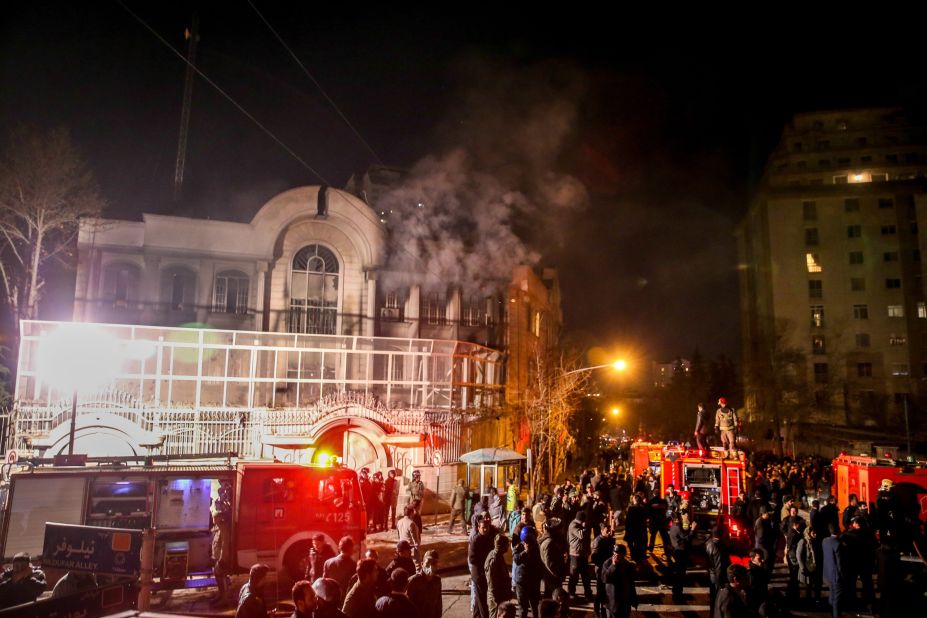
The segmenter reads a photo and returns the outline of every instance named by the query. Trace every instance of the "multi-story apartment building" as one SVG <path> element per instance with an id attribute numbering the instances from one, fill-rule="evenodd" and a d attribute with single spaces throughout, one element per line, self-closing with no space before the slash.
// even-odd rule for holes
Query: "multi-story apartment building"
<path id="1" fill-rule="evenodd" d="M 246 223 L 151 215 L 141 221 L 87 220 L 79 232 L 74 323 L 23 322 L 16 390 L 16 416 L 12 447 L 54 455 L 67 447 L 71 404 L 78 403 L 77 451 L 96 454 L 220 452 L 303 461 L 331 455 L 342 456 L 350 465 L 376 468 L 428 464 L 439 450 L 446 465 L 455 463 L 461 451 L 486 446 L 518 446 L 517 425 L 502 420 L 505 401 L 516 402 L 527 381 L 531 357 L 557 340 L 561 319 L 556 271 L 518 267 L 492 290 L 467 290 L 461 282 L 438 282 L 423 273 L 398 273 L 387 270 L 388 233 L 376 209 L 353 194 L 324 187 L 299 187 L 272 198 Z M 75 368 L 98 365 L 99 380 L 85 380 L 72 402 L 72 391 L 58 383 L 62 364 L 42 361 L 59 354 L 76 354 Z M 70 330 L 93 338 L 67 350 L 58 334 Z"/>
<path id="2" fill-rule="evenodd" d="M 927 134 L 899 109 L 865 109 L 797 114 L 784 130 L 780 143 L 768 159 L 762 182 L 738 231 L 746 406 L 750 415 L 833 425 L 869 426 L 893 430 L 903 427 L 905 410 L 914 411 L 927 386 L 927 317 L 922 258 L 927 210 Z"/>

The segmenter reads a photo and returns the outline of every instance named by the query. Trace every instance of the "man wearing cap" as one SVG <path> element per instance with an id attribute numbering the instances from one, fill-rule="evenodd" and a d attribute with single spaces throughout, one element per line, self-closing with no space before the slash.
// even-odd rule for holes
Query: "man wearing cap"
<path id="1" fill-rule="evenodd" d="M 727 402 L 726 398 L 722 397 L 718 401 L 718 408 L 715 415 L 715 429 L 720 432 L 722 446 L 725 450 L 725 456 L 733 456 L 736 452 L 736 433 L 738 420 L 736 413 L 733 408 L 727 406 Z"/>
<path id="2" fill-rule="evenodd" d="M 638 605 L 635 582 L 635 565 L 627 561 L 627 548 L 623 545 L 615 545 L 610 562 L 605 564 L 600 581 L 604 582 L 606 599 L 609 616 L 616 618 L 625 618 L 630 616 L 631 608 Z"/>
<path id="3" fill-rule="evenodd" d="M 42 570 L 32 566 L 29 553 L 21 552 L 14 555 L 11 568 L 4 571 L 0 577 L 0 609 L 33 602 L 46 590 L 46 578 Z"/>

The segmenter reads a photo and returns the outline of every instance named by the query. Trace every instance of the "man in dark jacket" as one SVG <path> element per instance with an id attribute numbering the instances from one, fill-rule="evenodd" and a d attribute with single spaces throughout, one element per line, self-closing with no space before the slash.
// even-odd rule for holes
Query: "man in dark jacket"
<path id="1" fill-rule="evenodd" d="M 562 542 L 561 521 L 557 518 L 548 518 L 544 525 L 544 533 L 539 540 L 540 554 L 545 569 L 543 574 L 544 586 L 544 597 L 550 597 L 554 591 L 559 589 L 568 574 L 568 564 L 566 559 L 567 549 Z"/>
<path id="2" fill-rule="evenodd" d="M 295 609 L 290 618 L 312 618 L 312 613 L 316 604 L 316 596 L 311 583 L 307 580 L 301 580 L 296 582 L 291 590 L 291 595 Z M 367 614 L 365 618 L 371 616 L 371 614 Z"/>
<path id="3" fill-rule="evenodd" d="M 683 529 L 681 513 L 677 512 L 674 516 L 672 525 L 669 531 L 670 544 L 672 548 L 674 565 L 673 574 L 673 593 L 674 601 L 679 602 L 684 601 L 683 590 L 685 577 L 691 551 L 691 536 L 697 525 L 693 521 L 688 531 Z"/>
<path id="4" fill-rule="evenodd" d="M 845 574 L 850 590 L 847 596 L 848 603 L 853 604 L 855 598 L 856 578 L 860 579 L 864 605 L 868 608 L 872 608 L 875 603 L 873 580 L 873 575 L 875 568 L 877 543 L 875 539 L 874 532 L 867 522 L 859 517 L 855 517 L 850 523 L 850 529 L 846 531 L 841 539 L 846 555 L 846 569 Z"/>
<path id="5" fill-rule="evenodd" d="M 329 559 L 325 563 L 323 569 L 323 577 L 333 579 L 338 582 L 342 595 L 346 594 L 348 590 L 348 586 L 351 576 L 355 574 L 357 566 L 357 562 L 352 556 L 354 549 L 354 540 L 349 536 L 343 536 L 339 542 L 339 555 Z M 338 601 L 338 606 L 341 607 L 343 601 L 343 597 Z"/>
<path id="6" fill-rule="evenodd" d="M 473 618 L 489 618 L 489 613 L 487 601 L 488 583 L 486 578 L 485 565 L 489 553 L 493 550 L 496 532 L 487 513 L 484 518 L 480 519 L 476 528 L 477 533 L 471 537 L 468 548 L 468 563 L 471 580 L 471 605 L 473 609 Z"/>
<path id="7" fill-rule="evenodd" d="M 755 541 L 754 546 L 765 550 L 767 557 L 767 570 L 771 573 L 774 566 L 778 536 L 776 527 L 768 508 L 761 508 L 759 517 L 754 524 L 754 537 Z"/>
<path id="8" fill-rule="evenodd" d="M 770 559 L 765 549 L 761 547 L 757 547 L 749 551 L 749 560 L 747 574 L 749 584 L 746 588 L 746 598 L 748 609 L 758 615 L 765 611 L 769 596 L 769 590 L 770 572 L 766 564 Z"/>
<path id="9" fill-rule="evenodd" d="M 639 563 L 646 559 L 647 541 L 647 511 L 642 502 L 640 494 L 634 494 L 631 499 L 631 503 L 628 509 L 625 524 L 624 540 L 627 543 L 630 554 L 632 560 Z"/>
<path id="10" fill-rule="evenodd" d="M 357 580 L 346 595 L 342 610 L 349 618 L 372 618 L 375 614 L 375 604 L 378 597 L 376 588 L 378 575 L 377 565 L 374 560 L 367 558 L 358 562 L 356 574 Z"/>
<path id="11" fill-rule="evenodd" d="M 591 541 L 590 532 L 586 524 L 586 515 L 584 511 L 579 511 L 569 526 L 568 532 L 570 574 L 568 588 L 571 597 L 575 597 L 578 577 L 582 579 L 586 601 L 592 603 L 594 599 L 592 594 L 588 566 L 588 559 Z"/>
<path id="12" fill-rule="evenodd" d="M 429 550 L 424 554 L 421 572 L 414 575 L 409 579 L 406 594 L 418 610 L 415 618 L 441 618 L 443 612 L 442 593 L 442 581 L 440 576 L 436 573 L 439 562 L 439 553 L 435 550 Z"/>
<path id="13" fill-rule="evenodd" d="M 0 609 L 33 602 L 44 592 L 47 586 L 44 572 L 31 564 L 31 556 L 27 553 L 21 552 L 14 555 L 10 569 L 4 571 L 0 577 Z"/>
<path id="14" fill-rule="evenodd" d="M 726 530 L 719 525 L 712 529 L 710 537 L 705 546 L 709 579 L 709 601 L 710 612 L 714 612 L 718 591 L 727 585 L 727 570 L 730 565 L 730 552 L 727 543 Z"/>
<path id="15" fill-rule="evenodd" d="M 312 545 L 310 549 L 305 579 L 313 582 L 323 576 L 324 565 L 327 560 L 336 556 L 334 549 L 327 543 L 324 534 L 318 533 L 312 538 Z"/>
<path id="16" fill-rule="evenodd" d="M 727 585 L 719 591 L 713 614 L 714 618 L 747 618 L 752 615 L 747 605 L 745 592 L 748 587 L 748 576 L 747 571 L 742 565 L 730 565 L 726 571 Z"/>
<path id="17" fill-rule="evenodd" d="M 594 609 L 594 615 L 605 617 L 607 602 L 604 585 L 602 585 L 602 578 L 604 566 L 611 560 L 616 542 L 611 527 L 606 523 L 602 528 L 600 534 L 593 539 L 592 544 L 592 561 L 597 582 Z"/>
<path id="18" fill-rule="evenodd" d="M 414 573 L 416 569 L 413 557 L 411 544 L 404 540 L 397 543 L 393 559 L 389 562 L 386 568 L 386 572 L 387 578 L 391 575 L 392 571 L 402 567 L 407 573 Z"/>
<path id="19" fill-rule="evenodd" d="M 538 609 L 541 596 L 541 581 L 544 569 L 540 554 L 536 531 L 531 527 L 525 527 L 521 533 L 521 543 L 513 556 L 514 571 L 512 579 L 520 609 L 520 618 L 528 618 L 529 609 L 532 617 L 538 616 Z"/>
<path id="20" fill-rule="evenodd" d="M 830 587 L 830 600 L 833 618 L 840 618 L 841 612 L 845 605 L 845 595 L 847 591 L 846 564 L 845 550 L 835 528 L 831 525 L 829 529 L 829 536 L 822 542 L 822 550 L 824 562 L 823 569 L 823 575 Z"/>
<path id="21" fill-rule="evenodd" d="M 264 599 L 264 586 L 266 577 L 270 570 L 268 566 L 263 564 L 255 564 L 250 568 L 248 581 L 242 588 L 240 592 L 239 602 L 236 614 L 236 618 L 266 618 L 267 611 Z"/>
<path id="22" fill-rule="evenodd" d="M 710 411 L 705 407 L 703 403 L 698 403 L 697 410 L 697 416 L 694 436 L 696 440 L 698 450 L 710 451 L 710 447 L 708 439 L 714 425 L 714 418 Z"/>
<path id="23" fill-rule="evenodd" d="M 495 537 L 494 548 L 487 556 L 484 566 L 485 575 L 487 582 L 487 603 L 490 618 L 497 618 L 499 605 L 512 598 L 511 570 L 505 560 L 505 556 L 508 551 L 510 543 L 507 536 L 500 534 Z"/>
<path id="24" fill-rule="evenodd" d="M 635 582 L 635 565 L 627 560 L 627 548 L 623 545 L 615 545 L 612 557 L 605 565 L 601 579 L 605 586 L 606 602 L 610 618 L 626 618 L 630 616 L 631 609 L 637 607 L 638 603 Z"/>
<path id="25" fill-rule="evenodd" d="M 380 597 L 375 604 L 378 618 L 408 618 L 418 615 L 416 607 L 406 594 L 409 581 L 408 573 L 403 569 L 397 569 L 390 574 L 390 583 L 391 591 L 388 595 Z"/>

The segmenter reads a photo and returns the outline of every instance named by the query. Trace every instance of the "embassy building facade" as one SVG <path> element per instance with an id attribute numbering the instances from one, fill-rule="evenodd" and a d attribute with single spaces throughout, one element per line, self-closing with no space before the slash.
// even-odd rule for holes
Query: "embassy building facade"
<path id="1" fill-rule="evenodd" d="M 146 214 L 141 221 L 94 220 L 84 222 L 79 233 L 74 322 L 23 321 L 10 447 L 47 456 L 67 452 L 72 405 L 77 402 L 75 452 L 94 455 L 223 453 L 236 452 L 243 457 L 319 462 L 338 456 L 350 467 L 397 468 L 435 464 L 455 465 L 461 452 L 486 446 L 518 447 L 518 419 L 504 413 L 506 402 L 518 402 L 532 355 L 555 344 L 561 322 L 557 273 L 520 266 L 494 290 L 468 294 L 457 285 L 427 283 L 421 274 L 389 272 L 386 268 L 387 229 L 369 204 L 345 191 L 311 185 L 286 191 L 267 202 L 248 224 Z M 76 372 L 91 376 L 73 387 L 59 378 Z"/>

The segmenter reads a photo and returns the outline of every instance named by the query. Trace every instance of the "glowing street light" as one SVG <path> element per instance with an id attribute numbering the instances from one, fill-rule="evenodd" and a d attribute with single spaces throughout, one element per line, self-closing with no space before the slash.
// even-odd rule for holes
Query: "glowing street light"
<path id="1" fill-rule="evenodd" d="M 48 385 L 49 389 L 71 394 L 71 418 L 68 454 L 73 455 L 76 427 L 78 391 L 90 391 L 101 388 L 111 382 L 119 370 L 123 356 L 119 348 L 119 344 L 111 332 L 95 324 L 71 323 L 61 325 L 55 330 L 44 335 L 40 341 L 37 362 L 39 380 Z"/>
<path id="2" fill-rule="evenodd" d="M 609 367 L 619 372 L 624 372 L 627 368 L 627 363 L 623 358 L 609 363 L 608 363 L 581 368 L 569 371 L 562 375 L 567 375 Z"/>
<path id="3" fill-rule="evenodd" d="M 616 406 L 611 409 L 611 413 L 613 417 L 617 417 L 619 416 L 621 411 L 619 407 Z"/>

